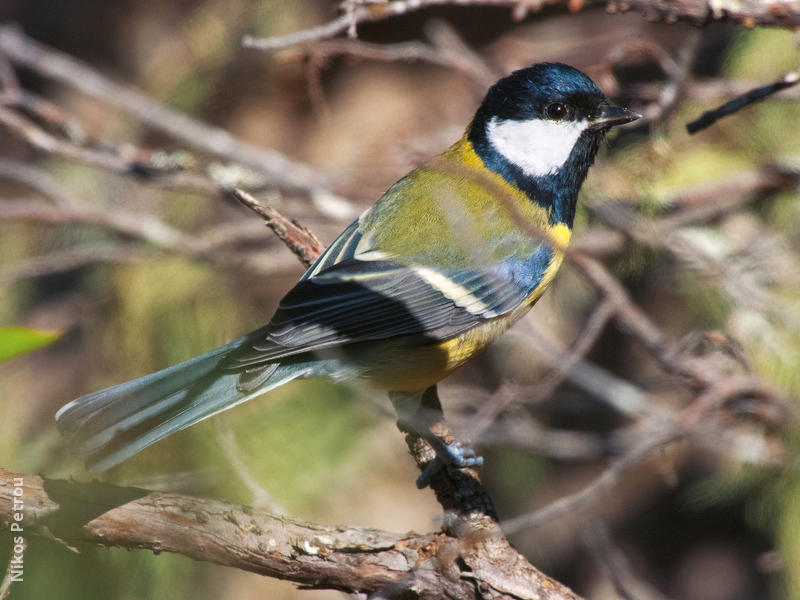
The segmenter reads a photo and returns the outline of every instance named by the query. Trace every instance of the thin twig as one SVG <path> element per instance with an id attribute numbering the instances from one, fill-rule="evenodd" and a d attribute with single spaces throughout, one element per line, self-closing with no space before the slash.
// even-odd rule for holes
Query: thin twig
<path id="1" fill-rule="evenodd" d="M 498 415 L 519 404 L 533 405 L 551 395 L 555 390 L 573 370 L 576 364 L 585 357 L 603 330 L 606 324 L 614 314 L 614 308 L 610 302 L 602 301 L 594 310 L 567 352 L 561 356 L 547 375 L 527 393 L 521 394 L 495 394 L 490 402 L 484 403 L 467 428 L 474 439 L 483 440 L 485 430 L 494 422 Z"/>
<path id="2" fill-rule="evenodd" d="M 310 229 L 286 218 L 273 208 L 262 204 L 250 194 L 243 190 L 236 188 L 230 192 L 234 198 L 264 219 L 267 226 L 277 235 L 305 266 L 309 267 L 324 249 L 325 247 L 316 237 Z"/>
<path id="3" fill-rule="evenodd" d="M 625 473 L 637 465 L 657 450 L 671 443 L 681 440 L 688 435 L 688 431 L 679 426 L 673 425 L 644 438 L 621 457 L 612 462 L 597 478 L 577 492 L 559 499 L 534 512 L 509 519 L 501 523 L 502 529 L 507 536 L 528 528 L 535 527 L 544 522 L 583 510 L 597 500 L 599 496 L 611 490 Z"/>
<path id="4" fill-rule="evenodd" d="M 32 146 L 43 152 L 82 164 L 105 169 L 121 175 L 144 179 L 155 185 L 172 189 L 178 188 L 208 193 L 219 193 L 221 186 L 207 177 L 188 173 L 166 171 L 150 168 L 136 160 L 130 160 L 108 150 L 99 150 L 74 144 L 55 137 L 37 126 L 28 119 L 7 108 L 0 107 L 0 123 L 22 138 Z"/>
<path id="5" fill-rule="evenodd" d="M 66 191 L 61 183 L 44 170 L 34 167 L 27 163 L 21 161 L 4 158 L 0 158 L 0 179 L 4 179 L 19 182 L 37 191 L 52 201 L 58 206 L 65 207 L 75 203 Z"/>
<path id="6" fill-rule="evenodd" d="M 795 71 L 787 74 L 770 84 L 765 86 L 755 88 L 715 109 L 704 112 L 701 116 L 685 125 L 689 134 L 694 134 L 712 125 L 721 118 L 735 113 L 750 105 L 764 100 L 782 90 L 795 86 L 800 80 L 800 71 Z"/>
<path id="7" fill-rule="evenodd" d="M 136 246 L 115 242 L 106 244 L 88 244 L 53 252 L 40 256 L 31 257 L 0 267 L 0 287 L 10 285 L 25 279 L 67 272 L 97 263 L 136 262 L 150 257 L 154 254 Z"/>
<path id="8" fill-rule="evenodd" d="M 621 327 L 645 346 L 654 358 L 668 371 L 685 379 L 688 384 L 694 387 L 706 387 L 711 385 L 715 379 L 713 375 L 702 369 L 690 361 L 683 360 L 679 355 L 674 344 L 669 343 L 662 332 L 640 307 L 635 304 L 622 284 L 598 261 L 588 256 L 568 252 L 567 257 L 615 306 L 615 318 Z"/>
<path id="9" fill-rule="evenodd" d="M 624 554 L 613 542 L 607 525 L 601 519 L 593 519 L 582 531 L 581 538 L 601 568 L 613 585 L 616 592 L 623 600 L 668 600 L 668 598 L 653 586 L 636 575 L 630 563 Z"/>
<path id="10" fill-rule="evenodd" d="M 701 29 L 689 31 L 678 52 L 677 60 L 667 60 L 662 57 L 660 63 L 668 78 L 667 82 L 664 86 L 657 102 L 645 109 L 645 120 L 659 123 L 668 119 L 687 89 L 693 65 L 700 47 L 700 43 L 703 38 Z"/>
<path id="11" fill-rule="evenodd" d="M 425 31 L 431 42 L 411 41 L 388 44 L 374 43 L 348 38 L 325 40 L 303 48 L 304 52 L 308 54 L 312 65 L 318 69 L 332 56 L 343 54 L 377 61 L 421 61 L 458 70 L 466 75 L 476 84 L 482 95 L 486 88 L 500 77 L 501 73 L 491 68 L 472 49 L 468 47 L 453 29 L 443 21 L 433 20 L 426 25 Z"/>
<path id="12" fill-rule="evenodd" d="M 5 93 L 14 93 L 20 89 L 20 84 L 12 65 L 6 57 L 0 54 L 0 88 Z"/>

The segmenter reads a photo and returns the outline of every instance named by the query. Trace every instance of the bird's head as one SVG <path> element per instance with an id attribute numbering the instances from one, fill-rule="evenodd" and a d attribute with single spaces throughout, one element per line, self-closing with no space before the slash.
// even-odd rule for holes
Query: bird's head
<path id="1" fill-rule="evenodd" d="M 610 105 L 600 88 L 584 73 L 567 65 L 554 63 L 542 63 L 512 73 L 492 86 L 480 106 L 468 131 L 468 138 L 485 165 L 528 194 L 532 200 L 549 209 L 552 222 L 563 222 L 571 226 L 579 189 L 606 133 L 611 127 L 638 119 L 639 115 L 627 109 Z"/>

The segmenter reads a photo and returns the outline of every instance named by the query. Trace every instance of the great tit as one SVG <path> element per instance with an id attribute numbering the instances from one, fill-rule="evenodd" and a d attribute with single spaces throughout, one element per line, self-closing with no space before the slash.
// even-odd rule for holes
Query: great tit
<path id="1" fill-rule="evenodd" d="M 78 398 L 63 406 L 56 415 L 57 426 L 73 452 L 86 458 L 88 466 L 98 471 L 112 467 L 166 436 L 298 378 L 324 376 L 335 380 L 356 381 L 403 396 L 418 397 L 485 348 L 531 308 L 558 271 L 571 233 L 579 190 L 608 128 L 640 118 L 634 111 L 610 105 L 600 88 L 583 73 L 565 64 L 542 63 L 514 72 L 491 86 L 462 138 L 447 150 L 406 175 L 342 232 L 290 290 L 267 325 L 231 343 L 164 370 Z M 460 466 L 479 463 L 474 454 L 453 452 L 451 461 Z"/>

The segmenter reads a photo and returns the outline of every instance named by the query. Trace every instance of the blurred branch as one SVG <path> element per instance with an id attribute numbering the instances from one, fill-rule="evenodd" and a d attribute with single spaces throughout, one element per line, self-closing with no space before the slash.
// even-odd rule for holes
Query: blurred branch
<path id="1" fill-rule="evenodd" d="M 198 254 L 204 252 L 193 239 L 151 215 L 120 210 L 110 211 L 101 210 L 86 206 L 57 207 L 41 202 L 21 200 L 0 201 L 0 220 L 13 221 L 30 221 L 55 224 L 84 223 L 104 227 L 124 236 L 142 240 L 160 248 L 190 255 Z"/>
<path id="2" fill-rule="evenodd" d="M 674 344 L 668 341 L 662 332 L 640 307 L 633 302 L 624 286 L 613 276 L 603 264 L 591 257 L 575 253 L 568 253 L 568 258 L 601 293 L 614 305 L 616 322 L 631 336 L 642 343 L 655 360 L 667 371 L 682 378 L 691 388 L 705 389 L 710 387 L 728 375 L 712 372 L 682 355 Z"/>
<path id="3" fill-rule="evenodd" d="M 609 464 L 598 477 L 577 492 L 559 499 L 532 513 L 526 514 L 504 521 L 502 526 L 507 536 L 519 531 L 568 514 L 573 515 L 592 505 L 615 486 L 624 474 L 643 461 L 656 451 L 670 444 L 691 437 L 700 439 L 701 433 L 707 437 L 716 420 L 713 416 L 731 400 L 743 398 L 753 405 L 752 412 L 771 428 L 786 421 L 787 415 L 777 414 L 768 410 L 759 412 L 758 404 L 765 400 L 769 402 L 774 399 L 774 392 L 752 377 L 729 377 L 717 381 L 702 393 L 674 417 L 664 415 L 644 423 L 646 434 L 641 436 L 639 441 L 620 457 Z"/>
<path id="4" fill-rule="evenodd" d="M 130 113 L 148 125 L 192 146 L 229 161 L 234 161 L 265 174 L 273 185 L 311 193 L 325 192 L 330 185 L 326 178 L 306 165 L 290 159 L 276 151 L 258 147 L 239 140 L 223 129 L 211 126 L 167 107 L 141 92 L 116 83 L 78 60 L 29 38 L 15 26 L 0 26 L 0 53 L 13 63 L 70 86 Z M 84 158 L 95 158 L 102 164 L 111 159 L 90 154 Z M 118 168 L 117 161 L 112 161 L 110 166 Z"/>
<path id="5" fill-rule="evenodd" d="M 253 506 L 269 512 L 276 516 L 288 513 L 261 484 L 252 472 L 241 454 L 234 431 L 229 420 L 223 417 L 214 421 L 217 433 L 217 440 L 235 474 L 248 490 L 251 495 Z"/>
<path id="6" fill-rule="evenodd" d="M 4 158 L 0 158 L 0 178 L 18 182 L 38 191 L 59 206 L 67 206 L 74 203 L 72 199 L 66 192 L 62 184 L 48 173 L 21 161 Z"/>
<path id="7" fill-rule="evenodd" d="M 464 42 L 455 30 L 442 20 L 432 20 L 425 25 L 425 33 L 431 43 L 412 41 L 389 44 L 372 43 L 348 38 L 325 40 L 302 48 L 302 52 L 309 56 L 310 64 L 314 69 L 312 85 L 318 88 L 319 70 L 330 57 L 343 54 L 377 61 L 421 61 L 458 70 L 471 79 L 481 94 L 498 79 L 502 76 L 500 72 L 492 68 L 472 49 Z"/>
<path id="8" fill-rule="evenodd" d="M 667 243 L 669 235 L 683 228 L 706 224 L 727 215 L 768 194 L 795 189 L 800 183 L 800 173 L 793 169 L 769 163 L 762 168 L 731 175 L 684 190 L 663 203 L 671 211 L 664 216 L 653 218 L 639 218 L 631 205 L 590 198 L 586 206 L 610 228 L 605 228 L 595 225 L 577 235 L 572 250 L 578 253 L 599 257 L 617 255 L 626 249 L 629 241 L 649 247 L 657 247 L 672 251 L 672 247 Z"/>
<path id="9" fill-rule="evenodd" d="M 66 272 L 96 263 L 133 262 L 152 256 L 151 252 L 133 245 L 123 244 L 115 242 L 104 244 L 87 244 L 49 253 L 41 256 L 32 257 L 0 267 L 0 287 L 12 284 L 25 279 Z"/>
<path id="10" fill-rule="evenodd" d="M 687 96 L 698 100 L 715 100 L 727 96 L 743 95 L 753 88 L 758 87 L 758 83 L 753 81 L 732 79 L 699 79 L 693 81 L 687 92 Z M 779 96 L 775 98 L 776 101 L 781 99 L 790 100 L 800 99 L 800 88 L 794 87 L 792 88 L 785 88 Z M 647 95 L 650 89 L 648 85 L 638 86 L 631 85 L 631 89 Z"/>
<path id="11" fill-rule="evenodd" d="M 84 224 L 101 227 L 122 237 L 143 242 L 158 250 L 225 265 L 234 265 L 251 269 L 261 274 L 275 272 L 275 260 L 264 263 L 248 259 L 240 253 L 227 249 L 237 244 L 251 241 L 262 242 L 266 240 L 260 227 L 253 227 L 248 221 L 217 225 L 194 234 L 184 233 L 151 214 L 118 209 L 112 211 L 102 210 L 89 205 L 73 203 L 63 206 L 25 199 L 0 201 L 0 221 L 34 222 L 59 225 Z M 101 261 L 122 262 L 140 260 L 151 255 L 144 247 L 96 244 L 65 249 L 4 266 L 0 270 L 0 285 L 11 283 L 24 278 L 60 272 Z"/>
<path id="12" fill-rule="evenodd" d="M 623 58 L 630 60 L 632 55 L 652 57 L 666 76 L 667 80 L 658 93 L 657 98 L 643 109 L 644 118 L 637 123 L 638 128 L 646 123 L 659 123 L 666 120 L 687 92 L 691 78 L 691 69 L 695 62 L 704 33 L 698 29 L 688 31 L 678 51 L 675 60 L 663 46 L 649 38 L 642 38 L 621 44 L 609 54 L 609 64 L 620 62 Z"/>
<path id="13" fill-rule="evenodd" d="M 477 593 L 497 599 L 539 598 L 543 600 L 580 600 L 572 591 L 534 569 L 519 554 L 501 540 L 464 537 L 456 538 L 441 534 L 398 534 L 356 527 L 329 527 L 273 515 L 259 510 L 216 500 L 98 483 L 79 483 L 8 472 L 0 468 L 0 520 L 7 529 L 13 520 L 14 489 L 21 489 L 25 504 L 24 536 L 44 536 L 70 544 L 87 543 L 168 552 L 291 581 L 312 589 L 333 589 L 385 598 L 413 597 L 426 599 L 473 600 Z"/>
<path id="14" fill-rule="evenodd" d="M 581 537 L 589 551 L 613 585 L 616 592 L 624 600 L 668 600 L 666 596 L 634 574 L 633 568 L 625 555 L 613 542 L 608 527 L 603 521 L 596 519 L 590 523 L 583 529 Z"/>
<path id="15" fill-rule="evenodd" d="M 387 19 L 430 7 L 446 5 L 463 6 L 488 6 L 507 7 L 513 9 L 512 18 L 520 19 L 547 6 L 569 6 L 570 10 L 578 9 L 585 5 L 604 5 L 608 11 L 613 13 L 633 10 L 641 13 L 648 20 L 670 23 L 685 21 L 698 25 L 703 25 L 716 20 L 727 21 L 750 27 L 757 25 L 779 26 L 793 29 L 800 26 L 800 1 L 791 0 L 769 3 L 753 0 L 624 0 L 626 2 L 589 0 L 585 2 L 571 2 L 567 0 L 453 0 L 396 0 L 376 3 L 372 0 L 353 0 L 348 11 L 332 21 L 319 26 L 285 35 L 262 38 L 247 36 L 242 39 L 243 46 L 263 50 L 274 50 L 301 44 L 307 44 L 330 38 L 347 31 L 349 37 L 355 37 L 355 25 Z"/>
<path id="16" fill-rule="evenodd" d="M 646 247 L 663 249 L 693 269 L 703 274 L 730 296 L 735 297 L 738 303 L 755 307 L 762 311 L 771 310 L 777 306 L 786 305 L 786 301 L 772 294 L 749 273 L 750 265 L 742 266 L 730 257 L 725 261 L 693 237 L 691 228 L 733 215 L 748 204 L 771 194 L 794 190 L 800 183 L 800 175 L 796 170 L 780 165 L 767 165 L 758 170 L 747 171 L 687 190 L 671 199 L 666 206 L 678 210 L 658 218 L 641 218 L 630 205 L 624 203 L 592 202 L 589 206 L 606 224 L 636 243 Z M 770 244 L 770 237 L 765 233 L 758 237 L 758 246 L 769 249 L 771 262 L 784 253 L 777 241 Z M 791 278 L 791 269 L 785 269 L 783 279 Z M 752 243 L 751 254 L 759 251 Z M 618 249 L 625 248 L 624 242 Z"/>
<path id="17" fill-rule="evenodd" d="M 685 87 L 684 96 L 691 99 L 706 102 L 744 94 L 753 88 L 759 85 L 755 82 L 747 80 L 725 79 L 695 79 L 691 78 Z M 644 103 L 658 101 L 663 89 L 663 85 L 655 83 L 633 83 L 627 82 L 619 87 L 618 93 L 627 97 L 635 98 Z M 784 100 L 793 101 L 800 99 L 800 87 L 784 88 L 780 95 L 775 97 L 774 101 Z"/>
<path id="18" fill-rule="evenodd" d="M 759 102 L 782 90 L 795 86 L 800 80 L 800 71 L 796 71 L 787 74 L 770 84 L 752 89 L 715 109 L 704 112 L 701 116 L 686 125 L 688 133 L 693 134 L 710 126 L 723 117 L 733 114 L 754 103 Z"/>
<path id="19" fill-rule="evenodd" d="M 534 512 L 506 520 L 502 524 L 503 531 L 509 535 L 554 519 L 583 510 L 595 502 L 604 494 L 614 488 L 624 474 L 647 458 L 655 451 L 667 445 L 687 437 L 688 431 L 676 425 L 658 430 L 644 438 L 621 457 L 613 461 L 597 478 L 577 492 L 559 499 Z"/>
<path id="20" fill-rule="evenodd" d="M 30 120 L 5 107 L 0 102 L 0 123 L 24 140 L 33 147 L 48 154 L 89 166 L 102 168 L 124 176 L 132 176 L 162 187 L 173 189 L 186 189 L 206 193 L 217 193 L 223 188 L 209 177 L 177 171 L 171 167 L 159 167 L 141 160 L 150 152 L 129 152 L 130 158 L 123 157 L 119 150 L 110 148 L 96 149 L 80 145 L 74 142 L 60 139 L 50 134 Z"/>
<path id="21" fill-rule="evenodd" d="M 485 440 L 485 431 L 489 428 L 499 415 L 520 404 L 532 405 L 550 396 L 573 371 L 578 362 L 589 352 L 608 322 L 614 314 L 613 306 L 607 301 L 602 301 L 596 307 L 567 352 L 561 353 L 550 371 L 539 383 L 522 393 L 518 389 L 511 393 L 494 394 L 490 402 L 483 403 L 471 423 L 467 428 L 476 439 Z"/>

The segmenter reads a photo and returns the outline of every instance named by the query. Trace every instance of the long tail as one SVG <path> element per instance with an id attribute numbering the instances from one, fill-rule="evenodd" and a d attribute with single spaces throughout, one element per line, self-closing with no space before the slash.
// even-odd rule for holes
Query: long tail
<path id="1" fill-rule="evenodd" d="M 251 336 L 247 336 L 210 352 L 152 374 L 81 397 L 66 404 L 56 414 L 57 427 L 73 452 L 84 457 L 89 468 L 100 471 L 114 466 L 154 443 L 173 433 L 297 378 L 310 375 L 312 368 L 308 363 L 292 363 L 279 365 L 264 383 L 255 389 L 236 389 L 239 374 L 221 366 L 224 358 L 250 340 Z"/>

